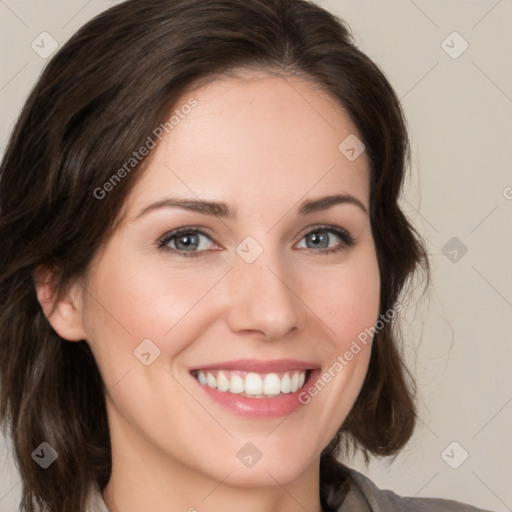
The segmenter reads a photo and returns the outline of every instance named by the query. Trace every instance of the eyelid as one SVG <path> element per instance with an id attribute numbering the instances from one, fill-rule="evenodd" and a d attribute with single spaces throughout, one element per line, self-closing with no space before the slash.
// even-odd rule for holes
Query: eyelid
<path id="1" fill-rule="evenodd" d="M 165 249 L 184 257 L 195 257 L 207 254 L 212 250 L 190 251 L 184 251 L 167 247 L 167 243 L 172 239 L 182 234 L 195 233 L 201 234 L 210 239 L 213 244 L 222 247 L 215 239 L 208 228 L 201 226 L 184 226 L 168 231 L 157 240 L 157 244 L 158 248 Z M 316 224 L 304 228 L 296 245 L 306 236 L 316 231 L 328 231 L 333 233 L 343 241 L 342 245 L 332 248 L 315 249 L 307 248 L 303 249 L 307 252 L 321 254 L 327 254 L 349 248 L 356 243 L 357 238 L 346 229 L 339 226 L 327 224 Z"/>
<path id="2" fill-rule="evenodd" d="M 326 231 L 334 231 L 335 233 L 339 232 L 344 234 L 355 240 L 356 238 L 352 235 L 348 229 L 342 227 L 337 225 L 327 224 L 323 224 L 314 224 L 307 227 L 301 232 L 300 239 L 301 239 L 308 234 L 315 231 L 325 230 Z"/>
<path id="3" fill-rule="evenodd" d="M 167 232 L 158 239 L 157 242 L 159 248 L 164 248 L 171 238 L 177 237 L 181 234 L 185 234 L 191 232 L 199 233 L 207 237 L 217 246 L 222 246 L 215 239 L 208 228 L 205 228 L 201 226 L 196 226 L 193 225 L 189 226 L 185 226 L 171 230 Z M 172 250 L 179 253 L 183 253 L 187 251 L 180 251 L 170 248 Z M 203 253 L 208 251 L 191 251 L 194 252 Z"/>
<path id="4" fill-rule="evenodd" d="M 352 247 L 358 241 L 358 237 L 354 236 L 350 231 L 340 226 L 328 224 L 317 224 L 308 227 L 303 231 L 298 243 L 307 235 L 319 231 L 324 231 L 333 233 L 342 240 L 342 246 L 332 248 L 316 249 L 310 249 L 306 248 L 305 250 L 312 253 L 327 254 Z"/>

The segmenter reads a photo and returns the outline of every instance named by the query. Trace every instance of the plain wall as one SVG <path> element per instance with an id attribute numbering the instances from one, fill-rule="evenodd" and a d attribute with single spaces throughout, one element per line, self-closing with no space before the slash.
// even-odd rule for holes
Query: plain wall
<path id="1" fill-rule="evenodd" d="M 405 351 L 419 387 L 419 422 L 413 438 L 394 462 L 373 460 L 367 469 L 358 458 L 350 464 L 371 477 L 380 487 L 389 488 L 402 495 L 447 497 L 499 512 L 512 511 L 512 440 L 512 380 L 510 366 L 512 358 L 512 169 L 511 165 L 512 75 L 512 0 L 326 0 L 317 2 L 349 22 L 358 45 L 384 70 L 402 102 L 409 123 L 414 161 L 402 205 L 427 242 L 433 269 L 430 299 L 411 304 L 404 323 Z M 0 149 L 4 149 L 18 113 L 47 60 L 39 55 L 30 46 L 41 39 L 40 33 L 47 32 L 61 45 L 92 16 L 118 2 L 103 0 L 5 0 L 0 2 L 1 51 L 0 98 L 2 115 L 0 123 Z M 0 470 L 0 512 L 17 511 L 21 485 L 10 452 L 9 442 L 4 440 L 1 456 L 4 463 Z"/>

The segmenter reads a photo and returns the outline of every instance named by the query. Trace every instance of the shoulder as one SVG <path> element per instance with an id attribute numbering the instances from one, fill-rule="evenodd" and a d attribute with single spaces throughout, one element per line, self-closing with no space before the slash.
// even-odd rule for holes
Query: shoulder
<path id="1" fill-rule="evenodd" d="M 392 491 L 379 489 L 368 477 L 350 468 L 346 469 L 351 478 L 368 502 L 371 512 L 386 512 L 399 510 L 403 512 L 483 512 L 491 512 L 491 511 L 474 507 L 470 505 L 455 501 L 446 499 L 431 498 L 401 497 Z"/>
<path id="2" fill-rule="evenodd" d="M 324 454 L 321 459 L 320 473 L 321 491 L 321 498 L 325 509 L 334 512 L 465 512 L 493 512 L 488 510 L 480 509 L 467 504 L 447 499 L 431 498 L 403 497 L 390 490 L 379 489 L 373 481 L 361 473 L 343 464 L 330 455 Z"/>

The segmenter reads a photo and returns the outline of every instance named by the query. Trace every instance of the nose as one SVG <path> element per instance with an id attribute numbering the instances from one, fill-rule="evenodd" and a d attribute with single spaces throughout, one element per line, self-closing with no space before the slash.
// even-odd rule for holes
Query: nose
<path id="1" fill-rule="evenodd" d="M 276 340 L 284 338 L 287 334 L 295 330 L 302 330 L 306 317 L 305 306 L 300 297 L 299 284 L 290 269 L 284 270 L 283 262 L 279 263 L 278 258 L 269 256 L 268 251 L 264 251 L 255 262 L 249 263 L 239 259 L 229 277 L 229 285 L 230 307 L 228 315 L 229 323 L 233 332 L 256 331 L 264 336 L 268 340 Z"/>

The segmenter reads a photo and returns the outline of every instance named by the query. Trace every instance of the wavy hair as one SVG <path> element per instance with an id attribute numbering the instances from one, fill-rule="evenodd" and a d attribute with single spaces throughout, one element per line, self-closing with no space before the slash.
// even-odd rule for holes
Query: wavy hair
<path id="1" fill-rule="evenodd" d="M 94 256 L 112 232 L 127 196 L 144 170 L 145 158 L 100 201 L 93 195 L 146 141 L 155 128 L 165 121 L 178 98 L 193 84 L 242 69 L 257 68 L 286 76 L 299 75 L 322 87 L 346 109 L 364 143 L 370 163 L 370 215 L 381 279 L 380 312 L 387 312 L 399 298 L 404 287 L 420 267 L 430 270 L 424 243 L 401 211 L 398 202 L 409 160 L 409 143 L 404 116 L 397 96 L 381 70 L 357 48 L 344 22 L 311 2 L 302 0 L 128 0 L 98 15 L 79 30 L 51 59 L 29 96 L 12 132 L 0 171 L 0 417 L 4 435 L 12 436 L 15 461 L 22 479 L 22 511 L 78 512 L 83 510 L 90 482 L 95 480 L 103 490 L 111 474 L 111 450 L 103 381 L 87 341 L 69 342 L 61 338 L 50 325 L 37 299 L 33 272 L 45 266 L 55 270 L 54 289 L 60 294 L 73 279 L 86 273 Z M 383 456 L 396 454 L 410 438 L 415 424 L 414 383 L 403 362 L 394 318 L 375 334 L 368 372 L 355 404 L 334 439 L 325 448 L 323 454 L 335 455 L 344 441 L 368 454 Z M 58 452 L 58 459 L 44 471 L 31 456 L 43 440 Z"/>

